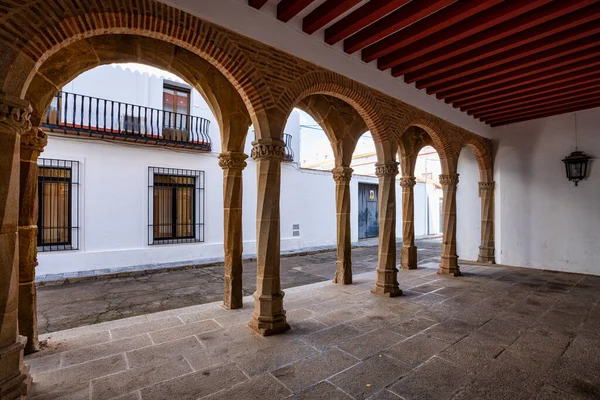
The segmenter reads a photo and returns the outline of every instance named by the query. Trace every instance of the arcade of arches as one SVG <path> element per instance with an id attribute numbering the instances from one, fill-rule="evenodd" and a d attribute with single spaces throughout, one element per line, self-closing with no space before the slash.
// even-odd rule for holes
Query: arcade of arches
<path id="1" fill-rule="evenodd" d="M 223 152 L 218 163 L 224 170 L 225 280 L 224 307 L 241 308 L 242 236 L 241 232 L 242 172 L 246 164 L 243 146 L 249 125 L 253 124 L 256 134 L 251 156 L 257 163 L 257 284 L 250 328 L 266 336 L 288 330 L 279 274 L 280 240 L 279 222 L 280 170 L 284 146 L 282 139 L 285 120 L 295 106 L 307 111 L 323 127 L 333 146 L 337 164 L 332 172 L 336 183 L 338 259 L 334 283 L 351 284 L 349 183 L 353 173 L 349 165 L 357 138 L 368 129 L 374 137 L 378 159 L 380 236 L 377 276 L 372 293 L 391 297 L 401 295 L 397 280 L 395 190 L 399 156 L 403 199 L 403 245 L 400 251 L 402 268 L 416 269 L 413 214 L 414 168 L 418 152 L 424 145 L 431 145 L 439 152 L 443 173 L 440 178 L 444 193 L 443 212 L 444 239 L 439 274 L 460 275 L 456 252 L 456 198 L 458 157 L 463 146 L 469 146 L 475 153 L 480 168 L 481 232 L 480 262 L 494 263 L 494 190 L 490 141 L 352 80 L 152 0 L 131 0 L 119 2 L 46 0 L 9 2 L 0 6 L 3 17 L 0 23 L 0 199 L 1 210 L 0 253 L 0 398 L 18 398 L 26 393 L 29 380 L 22 353 L 37 350 L 35 289 L 37 197 L 36 191 L 37 159 L 46 144 L 46 137 L 39 127 L 41 116 L 58 90 L 77 75 L 99 65 L 116 62 L 141 62 L 173 72 L 198 89 L 208 102 L 220 126 Z"/>

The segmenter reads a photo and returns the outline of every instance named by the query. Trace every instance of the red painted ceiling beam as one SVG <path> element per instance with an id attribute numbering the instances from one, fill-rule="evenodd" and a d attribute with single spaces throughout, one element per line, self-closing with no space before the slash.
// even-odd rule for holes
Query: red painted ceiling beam
<path id="1" fill-rule="evenodd" d="M 578 109 L 581 107 L 590 107 L 591 105 L 600 104 L 600 96 L 597 96 L 586 99 L 583 99 L 580 101 L 552 107 L 546 108 L 542 108 L 535 110 L 527 112 L 520 113 L 513 115 L 509 115 L 499 118 L 484 121 L 489 124 L 499 124 L 516 119 L 534 116 L 541 114 L 550 113 L 564 113 L 564 110 L 569 109 Z"/>
<path id="2" fill-rule="evenodd" d="M 577 72 L 575 73 L 567 74 L 558 78 L 551 78 L 509 89 L 490 94 L 485 93 L 481 95 L 464 100 L 455 101 L 451 103 L 456 107 L 457 106 L 463 108 L 484 102 L 491 101 L 508 96 L 511 96 L 536 89 L 552 86 L 559 83 L 568 82 L 576 78 L 581 78 L 597 74 L 600 70 L 595 66 Z"/>
<path id="3" fill-rule="evenodd" d="M 525 116 L 525 117 L 515 119 L 498 123 L 491 124 L 492 127 L 496 127 L 524 121 L 542 118 L 562 114 L 584 110 L 589 109 L 595 108 L 600 106 L 600 102 L 594 103 L 583 106 L 568 108 L 558 111 L 549 112 L 545 112 L 541 114 Z"/>
<path id="4" fill-rule="evenodd" d="M 411 0 L 372 0 L 351 13 L 325 30 L 325 42 L 332 45 L 355 33 L 409 2 Z"/>
<path id="5" fill-rule="evenodd" d="M 526 45 L 497 54 L 463 66 L 433 77 L 429 78 L 424 82 L 419 84 L 428 86 L 437 85 L 498 66 L 536 54 L 583 38 L 588 37 L 600 32 L 600 22 L 596 20 L 567 31 L 532 42 Z M 489 77 L 489 73 L 484 73 Z M 539 60 L 541 62 L 547 60 Z"/>
<path id="6" fill-rule="evenodd" d="M 600 47 L 596 47 L 589 50 L 585 50 L 542 63 L 519 69 L 513 72 L 508 72 L 502 75 L 455 88 L 437 92 L 437 97 L 441 99 L 457 95 L 465 94 L 477 89 L 481 89 L 513 81 L 516 79 L 527 77 L 546 71 L 551 71 L 559 67 L 576 64 L 592 58 L 600 56 Z M 428 95 L 435 92 L 427 90 Z"/>
<path id="7" fill-rule="evenodd" d="M 408 27 L 387 37 L 372 45 L 363 49 L 362 54 L 363 61 L 368 62 L 372 61 L 402 47 L 406 46 L 423 38 L 440 31 L 469 17 L 487 9 L 501 2 L 498 0 L 487 0 L 483 1 L 467 0 L 461 0 L 427 17 L 422 19 Z"/>
<path id="8" fill-rule="evenodd" d="M 311 34 L 323 27 L 362 1 L 360 0 L 327 0 L 306 16 L 303 20 L 303 31 L 308 34 Z"/>
<path id="9" fill-rule="evenodd" d="M 596 79 L 600 73 L 597 68 L 593 71 L 586 71 L 585 75 L 581 73 L 575 76 L 558 81 L 554 79 L 548 82 L 541 82 L 535 87 L 526 87 L 519 90 L 511 90 L 504 93 L 498 93 L 492 96 L 483 96 L 479 98 L 469 100 L 462 102 L 456 102 L 452 104 L 456 108 L 460 108 L 464 111 L 469 111 L 480 106 L 493 104 L 511 100 L 517 100 L 523 97 L 534 94 L 543 94 L 561 88 L 567 88 L 574 85 L 583 83 L 587 80 Z"/>
<path id="10" fill-rule="evenodd" d="M 554 0 L 519 0 L 521 1 L 504 2 L 488 10 L 472 16 L 458 24 L 453 25 L 434 34 L 417 41 L 407 46 L 401 47 L 378 60 L 378 69 L 383 70 L 388 69 L 449 45 L 502 23 L 547 4 Z"/>
<path id="11" fill-rule="evenodd" d="M 305 8 L 311 4 L 315 0 L 281 0 L 277 6 L 277 18 L 283 22 L 287 22 Z"/>
<path id="12" fill-rule="evenodd" d="M 552 48 L 530 56 L 512 61 L 508 63 L 504 64 L 450 81 L 439 84 L 428 88 L 428 93 L 438 93 L 439 98 L 444 98 L 439 94 L 445 90 L 462 87 L 469 84 L 473 84 L 485 80 L 490 80 L 495 77 L 502 76 L 507 73 L 515 72 L 528 67 L 534 67 L 540 64 L 573 54 L 579 54 L 597 46 L 600 45 L 600 34 L 584 38 Z"/>
<path id="13" fill-rule="evenodd" d="M 509 89 L 513 88 L 517 89 L 524 86 L 531 87 L 538 82 L 543 81 L 547 81 L 551 78 L 561 79 L 566 76 L 571 77 L 578 74 L 578 71 L 587 70 L 600 65 L 600 57 L 596 57 L 581 63 L 571 64 L 556 68 L 552 71 L 548 71 L 514 80 L 505 83 L 501 83 L 487 88 L 479 88 L 467 93 L 453 95 L 446 98 L 447 101 L 453 103 L 479 97 L 483 95 L 488 96 L 500 92 L 505 92 Z M 594 70 L 600 70 L 596 68 Z"/>
<path id="14" fill-rule="evenodd" d="M 393 68 L 392 72 L 394 76 L 405 75 L 405 81 L 409 83 L 415 82 L 476 60 L 493 54 L 493 47 L 498 52 L 536 40 L 590 21 L 596 17 L 589 16 L 589 10 L 584 10 L 578 13 L 573 12 L 596 2 L 596 0 L 580 0 L 567 2 L 554 2 L 495 26 L 479 34 L 468 37 L 455 43 L 398 65 Z M 507 45 L 502 48 L 498 47 L 499 40 L 514 34 Z M 489 44 L 485 48 L 478 51 L 470 51 Z M 560 18 L 569 13 L 573 13 L 564 18 Z M 537 26 L 537 29 L 528 29 Z"/>
<path id="15" fill-rule="evenodd" d="M 249 0 L 248 3 L 251 7 L 258 9 L 259 9 L 266 4 L 268 0 Z"/>
<path id="16" fill-rule="evenodd" d="M 357 33 L 353 35 L 344 41 L 344 51 L 351 54 L 388 36 L 402 29 L 455 2 L 457 0 L 425 0 L 421 1 L 413 1 L 380 19 Z"/>
<path id="17" fill-rule="evenodd" d="M 595 77 L 591 77 L 575 80 L 571 83 L 556 85 L 552 87 L 535 90 L 528 94 L 520 95 L 516 98 L 511 98 L 474 107 L 467 109 L 468 108 L 461 109 L 471 115 L 478 114 L 492 110 L 521 105 L 530 103 L 539 99 L 541 94 L 545 98 L 556 98 L 568 95 L 579 93 L 586 90 L 600 86 L 600 75 Z"/>
<path id="18" fill-rule="evenodd" d="M 502 109 L 479 114 L 474 114 L 473 116 L 482 120 L 489 120 L 503 115 L 520 113 L 522 111 L 532 110 L 537 108 L 554 106 L 560 104 L 565 104 L 594 96 L 600 96 L 600 86 L 582 92 L 578 92 L 574 94 L 562 96 L 558 96 L 552 99 L 547 99 L 545 95 L 541 100 L 531 101 L 524 105 L 512 107 L 513 106 L 506 107 Z"/>

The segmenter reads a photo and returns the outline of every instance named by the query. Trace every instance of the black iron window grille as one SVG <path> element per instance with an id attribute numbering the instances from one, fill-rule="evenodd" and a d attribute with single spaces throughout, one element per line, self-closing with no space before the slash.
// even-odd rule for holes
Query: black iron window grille
<path id="1" fill-rule="evenodd" d="M 211 151 L 211 140 L 209 134 L 210 121 L 203 118 L 189 115 L 189 108 L 173 108 L 169 110 L 163 110 L 61 91 L 55 97 L 47 110 L 42 122 L 43 126 L 53 132 L 58 132 L 119 140 L 123 140 L 162 145 L 170 145 L 207 151 Z"/>
<path id="2" fill-rule="evenodd" d="M 37 241 L 38 251 L 52 251 L 75 250 L 79 248 L 79 162 L 74 161 L 39 158 L 38 163 L 38 234 Z"/>
<path id="3" fill-rule="evenodd" d="M 148 196 L 149 202 L 149 227 L 148 231 L 149 245 L 204 242 L 205 201 L 204 197 L 205 185 L 205 172 L 203 171 L 155 167 L 149 167 L 149 192 Z"/>
<path id="4" fill-rule="evenodd" d="M 285 145 L 284 154 L 284 161 L 293 161 L 294 159 L 294 153 L 292 147 L 292 135 L 290 134 L 284 133 L 284 141 Z"/>

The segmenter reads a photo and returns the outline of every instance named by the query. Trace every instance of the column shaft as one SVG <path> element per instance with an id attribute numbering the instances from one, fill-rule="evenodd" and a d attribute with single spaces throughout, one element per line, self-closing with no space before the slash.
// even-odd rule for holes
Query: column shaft
<path id="1" fill-rule="evenodd" d="M 398 173 L 398 163 L 390 164 L 376 164 L 376 174 L 379 178 L 379 202 L 378 206 L 379 212 L 379 246 L 378 257 L 377 280 L 372 293 L 392 297 L 400 296 L 402 292 L 399 288 L 397 277 L 398 271 L 396 267 L 396 212 L 395 189 L 395 178 Z"/>
<path id="2" fill-rule="evenodd" d="M 401 268 L 411 270 L 417 268 L 417 249 L 414 241 L 415 237 L 414 230 L 414 187 L 416 183 L 415 177 L 408 176 L 401 178 L 400 185 L 402 188 L 402 210 L 403 216 L 402 220 L 403 232 L 403 244 L 401 250 Z"/>
<path id="3" fill-rule="evenodd" d="M 249 327 L 264 336 L 277 334 L 287 330 L 291 327 L 287 324 L 283 302 L 284 293 L 281 289 L 280 278 L 280 174 L 285 145 L 283 141 L 271 139 L 260 139 L 253 142 L 252 157 L 256 161 L 257 175 L 257 228 L 256 243 L 257 265 L 257 277 L 256 292 L 254 293 L 255 307 Z"/>
<path id="4" fill-rule="evenodd" d="M 337 167 L 332 170 L 334 179 L 336 182 L 336 205 L 337 251 L 336 271 L 333 282 L 341 284 L 352 284 L 351 241 L 350 214 L 350 182 L 353 170 L 348 167 Z"/>
<path id="5" fill-rule="evenodd" d="M 440 268 L 438 273 L 443 274 L 457 276 L 461 275 L 458 263 L 458 257 L 456 253 L 456 193 L 459 176 L 458 174 L 450 174 L 448 175 L 440 175 L 440 180 L 443 190 L 443 208 L 442 212 L 443 224 L 443 242 Z"/>
<path id="6" fill-rule="evenodd" d="M 242 278 L 243 268 L 242 258 L 243 246 L 242 214 L 243 190 L 242 172 L 246 165 L 247 154 L 233 152 L 219 154 L 219 164 L 223 171 L 224 229 L 224 297 L 223 306 L 228 309 L 242 308 L 243 304 Z"/>
<path id="7" fill-rule="evenodd" d="M 479 182 L 479 192 L 481 200 L 481 242 L 478 262 L 493 264 L 495 263 L 495 236 L 494 228 L 495 221 L 494 198 L 495 182 Z"/>
<path id="8" fill-rule="evenodd" d="M 38 166 L 37 161 L 47 142 L 46 134 L 40 128 L 33 128 L 21 135 L 20 156 L 20 188 L 19 231 L 19 333 L 28 338 L 24 353 L 28 354 L 39 350 L 37 322 L 37 294 L 35 284 L 35 269 L 38 265 L 37 256 L 37 236 L 38 230 L 37 226 L 38 212 Z"/>
<path id="9" fill-rule="evenodd" d="M 0 399 L 20 399 L 26 397 L 30 380 L 27 367 L 23 363 L 23 350 L 27 339 L 18 335 L 18 286 L 19 276 L 18 227 L 20 180 L 20 134 L 30 128 L 29 120 L 31 109 L 29 105 L 17 99 L 9 99 L 3 96 L 0 99 L 0 222 Z"/>

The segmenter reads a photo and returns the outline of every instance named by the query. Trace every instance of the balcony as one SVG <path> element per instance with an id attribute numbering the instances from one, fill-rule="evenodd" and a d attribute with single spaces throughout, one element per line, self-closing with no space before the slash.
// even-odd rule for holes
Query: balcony
<path id="1" fill-rule="evenodd" d="M 293 161 L 294 159 L 294 153 L 292 147 L 292 136 L 293 135 L 284 133 L 284 143 L 285 141 L 284 157 L 283 161 Z"/>
<path id="2" fill-rule="evenodd" d="M 194 149 L 205 151 L 211 151 L 211 140 L 209 134 L 210 121 L 204 118 L 115 101 L 61 91 L 56 95 L 46 113 L 42 122 L 42 127 L 52 132 L 58 132 L 68 134 L 151 144 Z"/>

